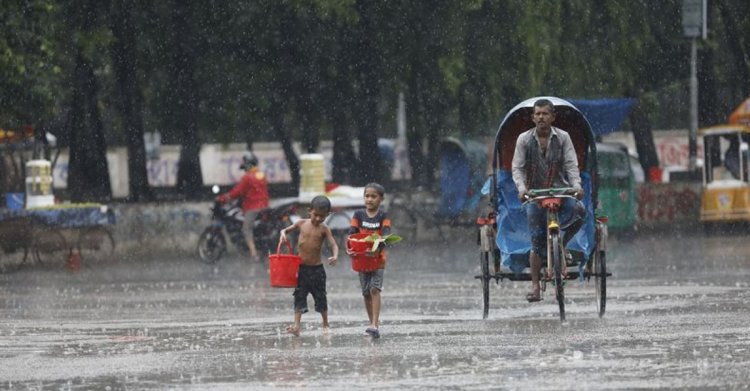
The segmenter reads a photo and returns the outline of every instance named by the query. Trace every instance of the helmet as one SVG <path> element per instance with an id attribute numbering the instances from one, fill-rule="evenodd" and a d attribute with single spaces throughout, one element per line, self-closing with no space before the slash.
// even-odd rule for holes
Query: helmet
<path id="1" fill-rule="evenodd" d="M 248 151 L 243 154 L 242 158 L 242 162 L 240 166 L 240 169 L 245 170 L 247 169 L 258 165 L 258 160 L 253 153 Z"/>

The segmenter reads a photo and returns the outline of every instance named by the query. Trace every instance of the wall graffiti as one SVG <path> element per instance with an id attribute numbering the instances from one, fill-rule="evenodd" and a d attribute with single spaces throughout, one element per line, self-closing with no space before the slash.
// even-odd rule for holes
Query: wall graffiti
<path id="1" fill-rule="evenodd" d="M 673 183 L 671 184 L 642 184 L 638 189 L 638 217 L 641 222 L 648 223 L 653 223 L 687 221 L 697 221 L 699 213 L 701 201 L 701 194 L 700 185 L 680 184 Z"/>

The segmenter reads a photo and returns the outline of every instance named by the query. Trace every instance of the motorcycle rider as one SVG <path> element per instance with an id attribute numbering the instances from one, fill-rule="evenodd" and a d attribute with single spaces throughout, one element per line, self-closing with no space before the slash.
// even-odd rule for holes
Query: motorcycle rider
<path id="1" fill-rule="evenodd" d="M 269 207 L 269 199 L 266 176 L 258 167 L 259 162 L 257 158 L 251 151 L 243 153 L 242 162 L 239 168 L 246 171 L 241 180 L 228 192 L 215 197 L 217 202 L 224 203 L 230 200 L 242 197 L 241 207 L 245 217 L 245 229 L 246 233 L 245 237 L 249 248 L 251 261 L 259 263 L 260 259 L 254 241 L 254 237 L 253 233 L 256 216 L 259 210 Z"/>

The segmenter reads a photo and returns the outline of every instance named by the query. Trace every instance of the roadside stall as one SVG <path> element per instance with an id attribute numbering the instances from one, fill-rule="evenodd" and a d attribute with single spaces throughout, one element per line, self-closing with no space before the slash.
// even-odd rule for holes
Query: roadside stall
<path id="1" fill-rule="evenodd" d="M 65 262 L 73 269 L 78 269 L 82 258 L 104 258 L 113 255 L 115 242 L 112 233 L 112 228 L 115 223 L 114 213 L 108 206 L 95 203 L 69 204 L 58 204 L 54 193 L 52 170 L 53 163 L 43 157 L 50 157 L 52 148 L 47 135 L 37 133 L 29 126 L 20 131 L 0 129 L 0 163 L 3 174 L 0 184 L 5 200 L 5 208 L 0 209 L 0 270 L 10 270 L 23 263 L 30 257 L 39 262 Z"/>

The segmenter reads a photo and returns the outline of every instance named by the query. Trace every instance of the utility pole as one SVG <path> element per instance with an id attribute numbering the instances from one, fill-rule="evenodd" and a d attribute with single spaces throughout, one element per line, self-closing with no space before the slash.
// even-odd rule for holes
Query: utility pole
<path id="1" fill-rule="evenodd" d="M 689 163 L 688 172 L 694 172 L 696 168 L 697 156 L 698 103 L 697 55 L 697 38 L 705 39 L 707 32 L 707 0 L 682 0 L 682 18 L 683 34 L 691 39 L 690 78 L 690 107 L 689 136 Z"/>

